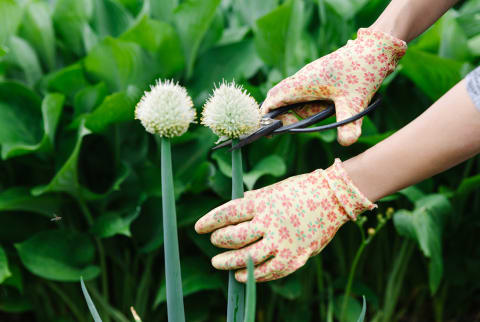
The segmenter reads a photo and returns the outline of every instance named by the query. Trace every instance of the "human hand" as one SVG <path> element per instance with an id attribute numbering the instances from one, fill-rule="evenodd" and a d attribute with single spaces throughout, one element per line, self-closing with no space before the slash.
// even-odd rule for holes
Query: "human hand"
<path id="1" fill-rule="evenodd" d="M 387 75 L 394 70 L 399 60 L 405 53 L 407 46 L 405 42 L 386 33 L 370 29 L 359 29 L 357 39 L 349 40 L 345 46 L 330 54 L 316 60 L 305 66 L 295 74 L 285 79 L 269 90 L 267 97 L 262 106 L 262 114 L 285 105 L 316 100 L 332 100 L 335 104 L 337 121 L 341 121 L 357 114 L 365 109 Z M 361 134 L 361 126 L 362 120 L 360 120 L 338 127 L 338 142 L 346 146 L 355 142 Z M 325 107 L 312 104 L 295 112 L 300 116 L 306 117 L 317 113 Z M 286 116 L 282 116 L 282 121 L 287 124 L 297 121 L 291 114 Z"/>
<path id="2" fill-rule="evenodd" d="M 250 256 L 257 267 L 253 270 L 256 281 L 268 281 L 283 277 L 303 266 L 310 257 L 319 253 L 328 243 L 343 224 L 364 211 L 375 207 L 353 184 L 343 168 L 341 161 L 337 159 L 333 166 L 325 170 L 317 170 L 311 173 L 292 177 L 265 188 L 246 192 L 244 198 L 233 200 L 211 211 L 196 222 L 195 228 L 198 233 L 207 233 L 212 231 L 211 242 L 218 247 L 236 249 L 219 254 L 211 259 L 214 268 L 226 270 L 239 269 L 234 276 L 239 281 L 245 283 L 247 276 L 245 267 Z"/>

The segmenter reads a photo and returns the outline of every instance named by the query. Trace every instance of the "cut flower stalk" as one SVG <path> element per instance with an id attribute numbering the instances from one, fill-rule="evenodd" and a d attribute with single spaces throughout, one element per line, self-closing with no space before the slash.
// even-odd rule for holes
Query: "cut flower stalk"
<path id="1" fill-rule="evenodd" d="M 234 271 L 229 271 L 228 295 L 227 314 L 227 322 L 243 321 L 245 308 L 245 286 L 236 280 Z M 241 149 L 232 150 L 232 199 L 242 198 L 244 194 L 243 183 L 243 177 L 242 160 Z M 238 139 L 232 139 L 232 146 L 238 143 Z"/>

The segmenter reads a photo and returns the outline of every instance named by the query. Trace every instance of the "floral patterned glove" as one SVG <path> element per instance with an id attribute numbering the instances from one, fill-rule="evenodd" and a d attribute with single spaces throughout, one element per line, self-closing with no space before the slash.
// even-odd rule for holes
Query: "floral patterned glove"
<path id="1" fill-rule="evenodd" d="M 305 66 L 295 74 L 283 80 L 269 91 L 266 99 L 262 105 L 262 113 L 266 113 L 274 109 L 288 104 L 316 100 L 333 100 L 335 104 L 337 122 L 346 119 L 364 110 L 387 75 L 395 69 L 398 61 L 405 53 L 407 46 L 405 42 L 390 35 L 382 32 L 370 29 L 359 29 L 357 39 L 349 41 L 344 47 Z M 343 145 L 349 145 L 355 142 L 361 134 L 361 120 L 338 128 L 338 142 Z M 296 112 L 299 116 L 304 117 L 317 113 L 321 106 L 312 106 Z M 288 124 L 298 120 L 290 115 L 283 117 L 282 121 Z"/>
<path id="2" fill-rule="evenodd" d="M 209 212 L 196 223 L 195 228 L 198 233 L 207 233 L 215 230 L 211 236 L 212 243 L 219 247 L 234 249 L 213 257 L 212 263 L 215 268 L 227 270 L 238 269 L 235 276 L 238 281 L 245 283 L 247 276 L 245 268 L 248 258 L 252 257 L 255 267 L 254 274 L 257 281 L 266 281 L 281 278 L 293 272 L 305 264 L 308 258 L 319 253 L 329 242 L 341 226 L 350 219 L 355 220 L 357 215 L 368 209 L 376 207 L 357 189 L 348 177 L 341 162 L 338 158 L 328 170 L 317 170 L 311 173 L 292 177 L 270 186 L 260 189 L 246 192 L 244 198 L 233 200 Z"/>

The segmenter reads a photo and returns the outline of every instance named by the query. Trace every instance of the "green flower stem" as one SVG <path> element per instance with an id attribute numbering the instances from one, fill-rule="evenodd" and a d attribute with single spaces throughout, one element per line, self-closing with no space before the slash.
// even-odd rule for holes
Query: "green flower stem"
<path id="1" fill-rule="evenodd" d="M 181 275 L 179 252 L 174 192 L 174 188 L 172 171 L 171 152 L 171 146 L 169 138 L 161 137 L 161 169 L 162 191 L 163 224 L 164 240 L 165 271 L 166 279 L 167 311 L 169 321 L 182 322 L 185 320 Z"/>
<path id="2" fill-rule="evenodd" d="M 244 320 L 245 304 L 245 286 L 237 281 L 234 276 L 234 272 L 230 270 L 229 274 L 228 293 L 227 316 L 227 322 L 240 322 Z M 242 198 L 244 194 L 243 185 L 243 177 L 242 160 L 241 149 L 232 150 L 232 199 Z M 232 145 L 236 144 L 239 140 L 232 140 Z"/>
<path id="3" fill-rule="evenodd" d="M 248 260 L 247 268 L 248 272 L 248 277 L 246 291 L 246 303 L 245 318 L 245 322 L 255 322 L 256 299 L 256 287 L 254 275 L 254 267 L 253 262 L 251 256 Z"/>

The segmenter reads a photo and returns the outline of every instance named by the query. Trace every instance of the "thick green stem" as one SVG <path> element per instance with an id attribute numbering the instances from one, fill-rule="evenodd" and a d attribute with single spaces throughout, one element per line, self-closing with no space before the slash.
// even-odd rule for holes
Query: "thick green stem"
<path id="1" fill-rule="evenodd" d="M 227 322 L 240 322 L 244 320 L 245 304 L 245 286 L 235 280 L 234 272 L 230 270 L 229 274 L 228 293 L 227 316 Z M 232 150 L 232 199 L 243 198 L 243 175 L 241 149 Z M 232 146 L 236 144 L 238 140 L 232 140 Z"/>
<path id="2" fill-rule="evenodd" d="M 181 322 L 185 321 L 185 319 L 180 264 L 175 204 L 171 156 L 171 148 L 169 139 L 161 137 L 161 167 L 162 189 L 163 225 L 164 239 L 164 245 L 165 267 L 166 281 L 167 311 L 169 321 Z"/>

